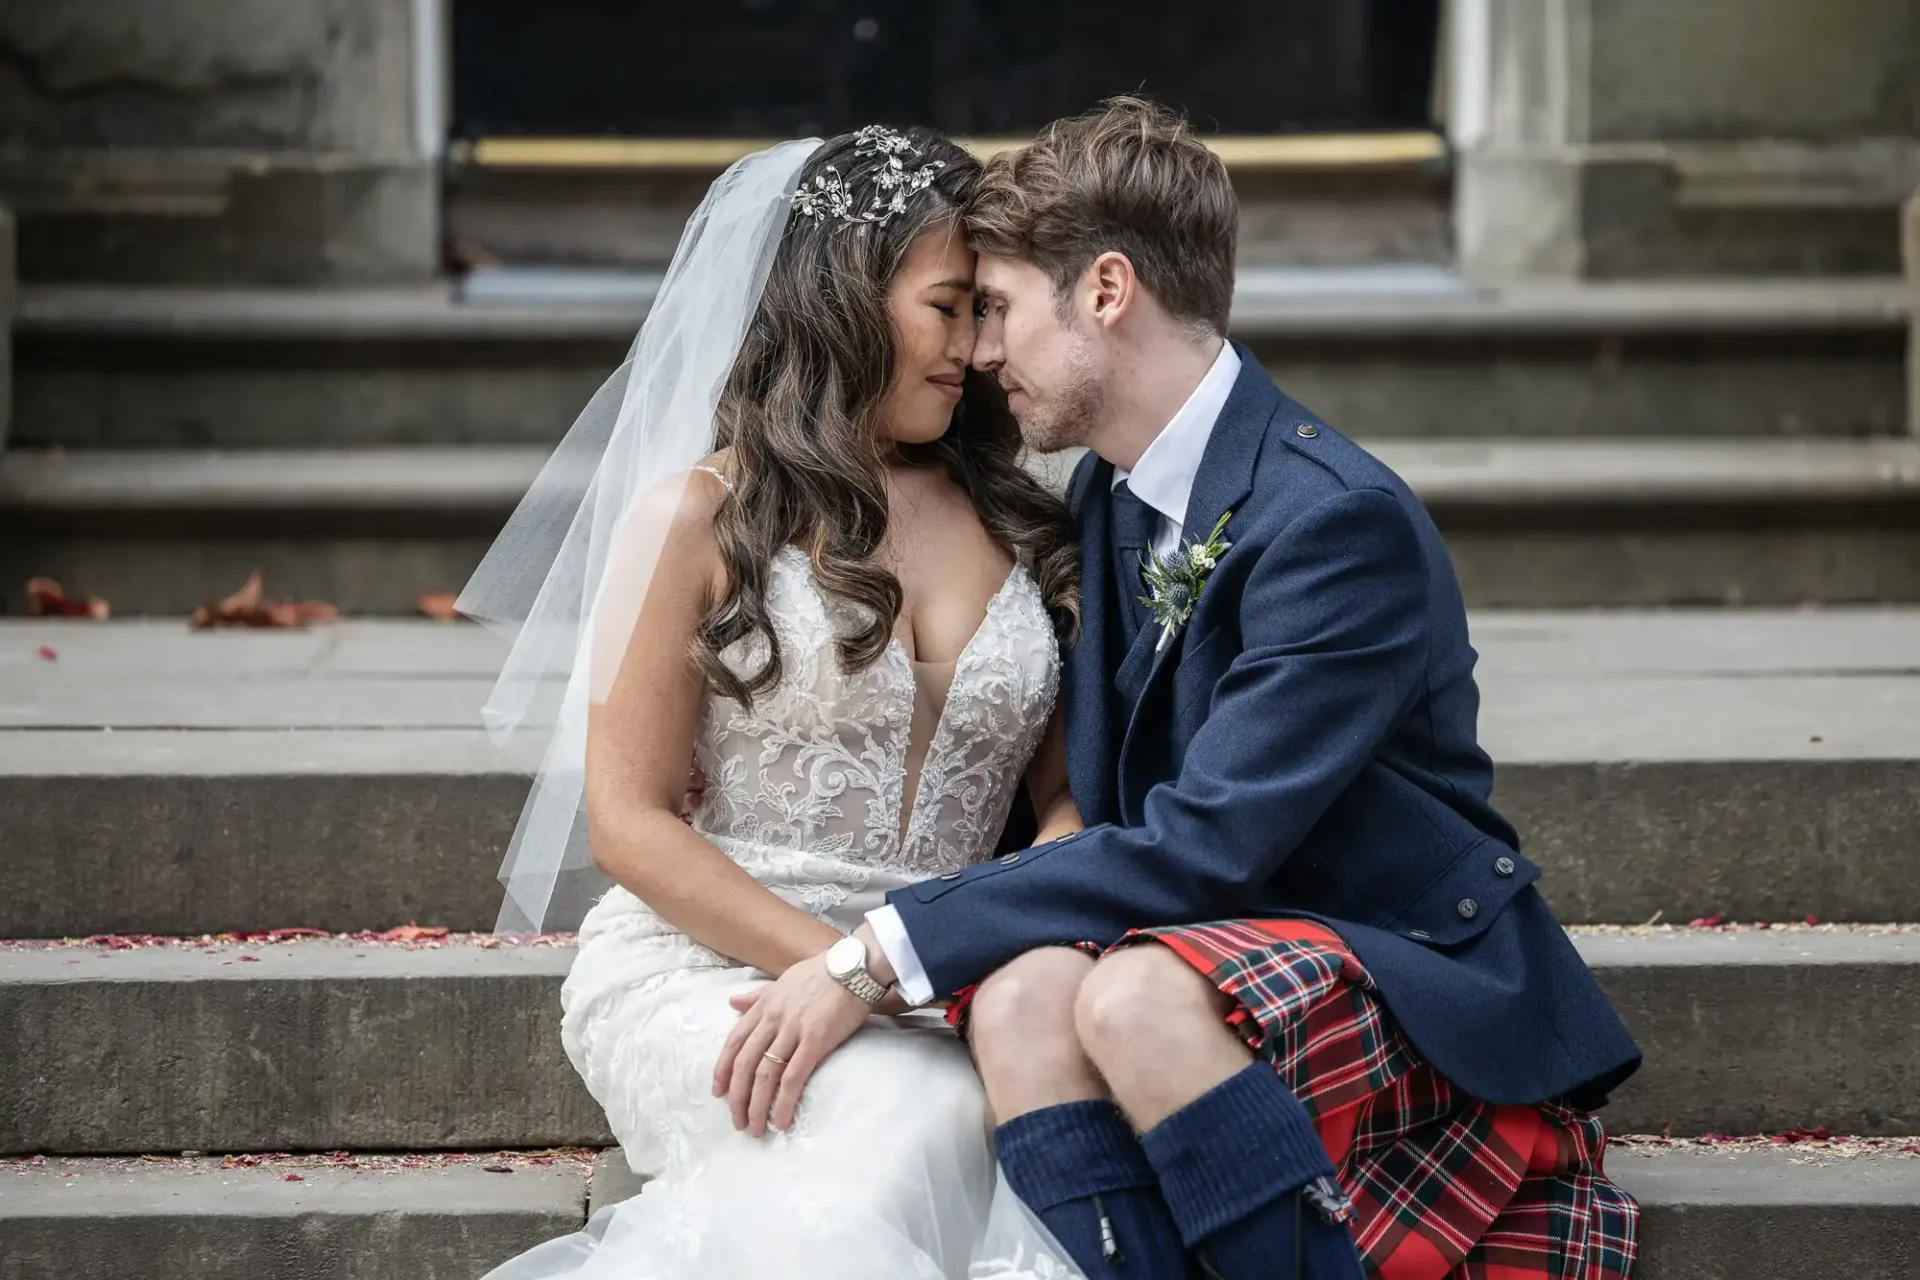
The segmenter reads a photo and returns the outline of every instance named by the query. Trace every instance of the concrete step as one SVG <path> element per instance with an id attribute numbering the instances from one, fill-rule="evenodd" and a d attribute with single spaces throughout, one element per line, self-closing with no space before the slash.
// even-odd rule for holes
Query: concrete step
<path id="1" fill-rule="evenodd" d="M 134 1260 L 156 1280 L 253 1280 L 259 1276 L 371 1280 L 468 1280 L 526 1247 L 579 1227 L 588 1206 L 632 1186 L 608 1157 L 587 1174 L 583 1163 L 561 1159 L 546 1168 L 495 1155 L 448 1168 L 429 1157 L 357 1157 L 353 1167 L 288 1160 L 230 1169 L 217 1160 L 140 1161 L 61 1159 L 34 1166 L 0 1164 L 0 1230 L 10 1242 L 0 1261 L 0 1280 L 45 1280 L 73 1275 L 116 1274 Z M 1608 1171 L 1642 1202 L 1641 1280 L 1800 1280 L 1807 1276 L 1844 1276 L 1851 1280 L 1909 1280 L 1914 1239 L 1920 1235 L 1920 1161 L 1881 1149 L 1835 1158 L 1824 1147 L 1672 1149 L 1617 1145 L 1609 1151 Z M 488 1175 L 482 1160 L 514 1173 Z"/>
<path id="2" fill-rule="evenodd" d="M 663 265 L 670 259 L 684 226 L 720 165 L 692 166 L 679 156 L 665 157 L 655 139 L 638 143 L 656 155 L 582 157 L 579 145 L 568 145 L 570 156 L 529 159 L 525 141 L 483 140 L 464 157 L 457 143 L 446 171 L 444 218 L 448 239 L 464 258 L 518 263 Z M 1268 155 L 1228 159 L 1241 208 L 1239 248 L 1242 269 L 1263 264 L 1326 265 L 1403 261 L 1444 262 L 1453 259 L 1451 177 L 1444 144 L 1433 135 L 1327 135 L 1293 143 L 1291 155 L 1274 154 L 1272 141 L 1261 140 Z M 522 153 L 503 162 L 497 158 L 503 145 Z"/>
<path id="3" fill-rule="evenodd" d="M 1369 270 L 1252 269 L 1242 273 L 1232 327 L 1290 393 L 1346 432 L 1368 438 L 1547 437 L 1859 437 L 1901 433 L 1906 421 L 1904 362 L 1909 294 L 1898 279 L 1548 285 L 1489 292 L 1471 289 L 1436 268 L 1401 265 Z M 381 290 L 214 290 L 36 286 L 23 290 L 20 307 L 14 440 L 23 447 L 244 449 L 453 444 L 552 444 L 626 351 L 659 277 L 641 272 L 626 285 L 627 301 L 466 302 L 453 285 Z"/>
<path id="4" fill-rule="evenodd" d="M 12 1050 L 0 1061 L 0 1095 L 12 1104 L 0 1151 L 81 1154 L 197 1150 L 473 1149 L 606 1143 L 605 1123 L 560 1048 L 558 987 L 572 959 L 571 945 L 458 939 L 426 948 L 335 939 L 267 944 L 184 943 L 115 950 L 81 945 L 0 949 L 0 1025 Z M 1575 940 L 1643 1047 L 1649 1064 L 1619 1092 L 1607 1118 L 1621 1132 L 1669 1130 L 1676 1134 L 1776 1131 L 1825 1124 L 1838 1133 L 1903 1134 L 1920 1130 L 1914 1065 L 1920 1062 L 1920 932 L 1799 927 L 1748 933 L 1693 929 L 1579 934 Z"/>
<path id="5" fill-rule="evenodd" d="M 303 633 L 190 633 L 180 621 L 94 623 L 0 622 L 0 898 L 0 937 L 54 937 L 109 933 L 189 934 L 295 925 L 341 931 L 414 919 L 459 929 L 490 929 L 501 897 L 495 874 L 525 796 L 532 756 L 503 757 L 486 741 L 478 716 L 505 647 L 480 627 L 419 622 L 351 622 Z M 1524 849 L 1546 868 L 1542 889 L 1569 922 L 1630 923 L 1721 915 L 1738 920 L 1920 920 L 1920 879 L 1910 874 L 1920 816 L 1920 610 L 1610 614 L 1479 612 L 1471 619 L 1480 661 L 1482 739 L 1498 763 L 1496 799 L 1521 829 Z"/>
<path id="6" fill-rule="evenodd" d="M 0 1163 L 0 1280 L 50 1280 L 63 1276 L 138 1274 L 169 1280 L 467 1280 L 539 1242 L 579 1229 L 585 1217 L 589 1165 L 571 1158 L 540 1167 L 520 1158 L 483 1157 L 463 1163 L 375 1156 L 356 1159 L 353 1167 L 297 1160 L 230 1169 L 219 1160 L 53 1160 L 39 1166 Z M 512 1174 L 487 1173 L 488 1164 Z"/>
<path id="7" fill-rule="evenodd" d="M 1371 443 L 1419 492 L 1448 538 L 1469 602 L 1477 606 L 1560 607 L 1920 602 L 1920 439 L 1874 440 L 1384 440 Z M 419 593 L 458 590 L 544 459 L 543 449 L 458 447 L 228 453 L 189 451 L 16 451 L 0 456 L 0 584 L 42 574 L 112 601 L 120 614 L 185 613 L 261 569 L 279 593 L 329 599 L 351 614 L 409 614 Z"/>

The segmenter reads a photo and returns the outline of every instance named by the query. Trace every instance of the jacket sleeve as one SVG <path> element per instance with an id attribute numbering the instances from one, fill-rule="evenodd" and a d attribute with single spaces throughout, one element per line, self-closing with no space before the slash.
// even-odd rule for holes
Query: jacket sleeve
<path id="1" fill-rule="evenodd" d="M 1333 496 L 1248 543 L 1257 560 L 1244 574 L 1238 616 L 1243 647 L 1217 686 L 1210 712 L 1188 746 L 1178 777 L 1149 791 L 1138 827 L 1103 825 L 948 878 L 917 883 L 889 894 L 937 992 L 951 994 L 1035 946 L 1114 941 L 1130 928 L 1229 918 L 1242 910 L 1250 888 L 1266 883 L 1397 726 L 1423 689 L 1428 653 L 1427 573 L 1420 541 L 1409 513 L 1385 490 L 1361 489 Z"/>

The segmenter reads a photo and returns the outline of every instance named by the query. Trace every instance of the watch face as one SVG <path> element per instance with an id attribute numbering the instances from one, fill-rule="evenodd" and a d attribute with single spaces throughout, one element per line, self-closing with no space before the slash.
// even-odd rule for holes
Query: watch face
<path id="1" fill-rule="evenodd" d="M 858 939 L 848 936 L 834 944 L 826 953 L 826 960 L 829 973 L 836 978 L 844 978 L 864 968 L 866 960 L 866 949 Z"/>

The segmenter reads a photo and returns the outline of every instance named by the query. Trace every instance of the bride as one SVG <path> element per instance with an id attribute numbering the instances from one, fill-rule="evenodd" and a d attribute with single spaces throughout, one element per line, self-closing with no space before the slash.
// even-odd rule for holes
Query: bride
<path id="1" fill-rule="evenodd" d="M 515 645 L 487 715 L 501 732 L 528 721 L 541 694 L 561 689 L 545 763 L 508 858 L 502 930 L 579 927 L 579 953 L 563 990 L 563 1041 L 645 1190 L 491 1273 L 495 1280 L 547 1277 L 822 1277 L 881 1280 L 1077 1275 L 1063 1252 L 996 1176 L 985 1096 L 963 1045 L 933 1012 L 913 1012 L 864 976 L 873 1017 L 818 1066 L 768 1048 L 763 1070 L 789 1073 L 769 1111 L 723 1092 L 715 1061 L 753 993 L 857 926 L 888 890 L 990 857 L 1024 779 L 1046 840 L 1078 828 L 1055 708 L 1061 636 L 1075 625 L 1078 567 L 1066 511 L 1020 465 L 1018 431 L 992 383 L 967 374 L 974 336 L 973 257 L 958 224 L 980 170 L 968 153 L 930 131 L 869 128 L 827 142 L 792 142 L 744 159 L 717 180 L 689 226 L 630 358 L 583 413 L 462 597 L 462 610 L 512 632 Z M 579 922 L 575 906 L 597 869 L 613 882 Z M 706 785 L 684 822 L 690 758 Z"/>

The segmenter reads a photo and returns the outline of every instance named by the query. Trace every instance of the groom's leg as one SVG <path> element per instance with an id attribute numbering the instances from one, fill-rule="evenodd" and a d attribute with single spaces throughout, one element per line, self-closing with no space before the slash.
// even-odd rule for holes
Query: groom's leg
<path id="1" fill-rule="evenodd" d="M 1182 1240 L 1158 1188 L 1158 1179 L 1129 1123 L 1113 1102 L 1082 1048 L 1073 1021 L 1079 986 L 1094 969 L 1090 957 L 1072 949 L 1050 948 L 1022 956 L 983 982 L 969 1009 L 969 1036 L 994 1115 L 1001 1122 L 995 1136 L 997 1153 L 1009 1186 L 1043 1221 L 1091 1280 L 1179 1280 L 1187 1274 Z"/>
<path id="2" fill-rule="evenodd" d="M 1074 1009 L 1079 987 L 1094 967 L 1092 957 L 1072 948 L 1046 948 L 1022 955 L 981 982 L 967 1012 L 968 1037 L 995 1119 L 1001 1122 L 1048 1106 L 1108 1098 L 1106 1088 L 1080 1044 L 1074 1025 Z"/>
<path id="3" fill-rule="evenodd" d="M 1110 954 L 1080 986 L 1075 1024 L 1090 1058 L 1143 1137 L 1142 1143 L 1184 1242 L 1198 1254 L 1204 1272 L 1230 1280 L 1299 1276 L 1322 1280 L 1360 1280 L 1362 1269 L 1348 1231 L 1333 1215 L 1339 1204 L 1333 1167 L 1303 1106 L 1225 1023 L 1231 1004 L 1201 973 L 1161 945 L 1143 944 Z"/>

